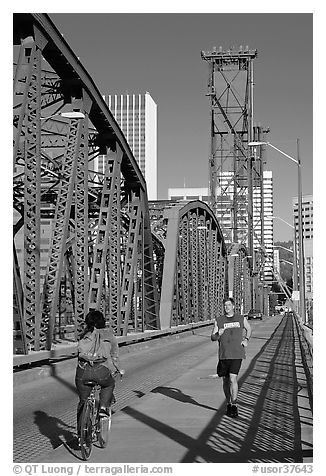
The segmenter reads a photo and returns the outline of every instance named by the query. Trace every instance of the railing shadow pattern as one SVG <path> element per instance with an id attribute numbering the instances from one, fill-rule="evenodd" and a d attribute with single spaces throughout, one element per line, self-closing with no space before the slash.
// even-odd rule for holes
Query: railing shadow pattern
<path id="1" fill-rule="evenodd" d="M 300 422 L 297 401 L 298 385 L 296 375 L 294 353 L 294 329 L 292 319 L 284 319 L 247 371 L 240 380 L 240 389 L 238 401 L 241 409 L 241 416 L 235 420 L 225 417 L 221 417 L 217 414 L 200 436 L 197 449 L 190 449 L 181 462 L 303 462 L 303 456 L 301 448 Z"/>
<path id="2" fill-rule="evenodd" d="M 123 412 L 156 430 L 184 447 L 186 452 L 179 462 L 190 463 L 228 463 L 269 462 L 298 463 L 303 462 L 303 457 L 312 457 L 312 449 L 302 450 L 300 420 L 297 394 L 300 389 L 297 379 L 295 363 L 295 329 L 292 318 L 284 318 L 258 354 L 253 360 L 239 382 L 240 389 L 238 401 L 241 412 L 239 418 L 231 419 L 225 415 L 225 402 L 217 411 L 202 433 L 196 439 L 175 428 L 145 414 L 129 406 L 122 409 Z M 190 396 L 183 394 L 181 390 L 168 387 L 158 387 L 152 393 L 160 393 L 177 400 L 193 405 L 201 405 Z"/>

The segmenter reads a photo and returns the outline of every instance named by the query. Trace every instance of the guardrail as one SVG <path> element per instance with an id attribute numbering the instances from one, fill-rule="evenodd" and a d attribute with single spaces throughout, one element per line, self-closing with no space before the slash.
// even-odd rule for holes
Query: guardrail
<path id="1" fill-rule="evenodd" d="M 300 341 L 300 346 L 302 358 L 303 365 L 306 376 L 308 388 L 309 397 L 311 408 L 313 407 L 313 330 L 305 324 L 302 318 L 298 314 L 294 312 L 294 320 L 296 324 Z"/>
<path id="2" fill-rule="evenodd" d="M 303 319 L 298 315 L 299 314 L 294 313 L 298 324 L 302 332 L 302 334 L 307 344 L 311 357 L 313 357 L 313 331 L 312 327 L 304 323 Z"/>
<path id="3" fill-rule="evenodd" d="M 46 350 L 42 351 L 32 351 L 28 354 L 25 355 L 21 354 L 17 354 L 13 356 L 13 367 L 16 368 L 24 365 L 56 360 L 62 360 L 78 356 L 77 355 L 77 342 L 62 342 L 53 344 L 53 348 L 49 351 Z M 162 330 L 144 331 L 146 332 L 140 333 L 129 334 L 126 336 L 121 336 L 117 337 L 119 347 L 121 346 L 134 344 L 167 336 L 188 331 L 213 324 L 213 320 L 209 320 L 185 325 L 181 325 Z"/>

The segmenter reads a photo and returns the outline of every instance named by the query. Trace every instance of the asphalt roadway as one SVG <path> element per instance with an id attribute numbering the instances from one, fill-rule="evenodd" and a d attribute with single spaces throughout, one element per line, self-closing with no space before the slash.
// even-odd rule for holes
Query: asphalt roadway
<path id="1" fill-rule="evenodd" d="M 216 344 L 210 341 L 210 327 L 199 329 L 184 335 L 161 339 L 121 351 L 121 362 L 126 371 L 125 379 L 117 383 L 116 399 L 109 444 L 104 450 L 94 446 L 89 463 L 243 463 L 254 462 L 291 463 L 312 462 L 312 416 L 298 338 L 292 319 L 276 316 L 259 321 L 250 321 L 253 332 L 239 376 L 239 417 L 235 419 L 225 416 L 225 402 L 221 380 L 216 375 Z M 75 430 L 75 413 L 77 398 L 74 386 L 74 360 L 61 364 L 53 369 L 53 376 L 40 379 L 32 376 L 22 384 L 14 387 L 14 462 L 81 463 L 80 451 L 76 449 Z"/>

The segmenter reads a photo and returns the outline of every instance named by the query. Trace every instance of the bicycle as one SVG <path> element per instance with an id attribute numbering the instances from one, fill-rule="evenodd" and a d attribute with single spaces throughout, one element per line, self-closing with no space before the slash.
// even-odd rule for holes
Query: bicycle
<path id="1" fill-rule="evenodd" d="M 85 461 L 89 458 L 92 450 L 93 443 L 98 443 L 101 448 L 105 448 L 107 446 L 111 427 L 112 417 L 111 406 L 107 417 L 103 417 L 99 415 L 99 394 L 101 387 L 94 381 L 90 380 L 85 384 L 92 386 L 91 392 L 84 405 L 81 416 L 81 422 L 80 439 L 79 443 L 82 457 Z M 113 374 L 114 378 L 118 373 L 122 379 L 124 372 L 117 369 Z"/>

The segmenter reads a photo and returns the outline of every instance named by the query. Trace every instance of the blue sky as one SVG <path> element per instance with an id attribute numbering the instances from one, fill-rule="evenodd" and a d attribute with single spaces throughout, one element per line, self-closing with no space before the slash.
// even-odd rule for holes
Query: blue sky
<path id="1" fill-rule="evenodd" d="M 296 157 L 296 138 L 300 138 L 300 145 L 303 175 L 303 193 L 312 194 L 313 132 L 313 15 L 308 13 L 144 13 L 79 13 L 58 13 L 49 15 L 93 78 L 102 94 L 122 92 L 150 92 L 158 107 L 158 198 L 167 198 L 167 187 L 189 186 L 198 187 L 208 186 L 209 126 L 209 102 L 206 96 L 208 75 L 207 64 L 201 59 L 200 52 L 210 50 L 215 46 L 227 49 L 233 46 L 248 45 L 250 49 L 258 49 L 258 55 L 254 65 L 255 75 L 255 122 L 270 128 L 269 141 L 290 155 Z M 274 182 L 274 214 L 292 223 L 292 197 L 297 194 L 295 165 L 270 148 L 267 154 L 268 163 L 267 168 L 273 170 Z M 279 220 L 274 220 L 275 239 L 291 239 L 292 229 Z"/>
<path id="2" fill-rule="evenodd" d="M 209 143 L 209 105 L 206 96 L 207 70 L 199 52 L 220 45 L 227 49 L 232 45 L 246 44 L 259 50 L 255 64 L 255 120 L 270 129 L 269 141 L 295 157 L 295 139 L 300 137 L 303 168 L 304 193 L 312 193 L 312 158 L 313 148 L 312 125 L 312 61 L 314 55 L 315 65 L 314 85 L 315 93 L 315 138 L 314 147 L 315 161 L 314 190 L 319 191 L 318 224 L 315 219 L 314 230 L 318 225 L 319 247 L 315 247 L 314 278 L 315 312 L 320 318 L 323 314 L 322 304 L 324 269 L 324 254 L 320 246 L 324 236 L 322 207 L 325 153 L 323 149 L 324 122 L 322 114 L 323 108 L 324 77 L 321 64 L 324 57 L 325 18 L 318 1 L 318 11 L 314 16 L 315 43 L 313 52 L 311 14 L 258 14 L 246 13 L 227 15 L 218 13 L 167 17 L 161 14 L 151 20 L 138 13 L 137 22 L 134 16 L 105 13 L 99 14 L 50 14 L 53 20 L 91 75 L 101 92 L 149 90 L 158 105 L 159 145 L 159 195 L 164 198 L 168 186 L 182 186 L 185 177 L 188 186 L 201 186 L 207 183 L 208 167 L 207 162 Z M 270 150 L 269 160 L 274 176 L 275 214 L 291 222 L 291 200 L 296 194 L 295 165 Z M 12 227 L 11 207 L 12 195 L 10 155 L 12 144 L 8 118 L 12 113 L 11 93 L 4 93 L 2 98 L 7 114 L 2 114 L 3 136 L 8 145 L 3 156 L 5 175 L 0 192 L 4 226 Z M 283 1 L 245 3 L 236 1 L 225 3 L 207 0 L 202 6 L 209 11 L 218 9 L 257 11 L 262 9 L 292 12 L 294 3 L 296 11 L 316 12 L 317 2 Z M 8 2 L 1 6 L 3 16 L 2 45 L 7 45 L 3 75 L 1 79 L 2 91 L 12 91 L 12 69 L 5 67 L 12 64 L 11 28 L 13 6 Z M 90 2 L 57 2 L 49 4 L 35 0 L 30 6 L 20 0 L 16 0 L 13 7 L 16 12 L 27 11 L 42 12 L 49 8 L 62 12 L 95 8 Z M 138 1 L 130 5 L 126 0 L 122 3 L 96 2 L 96 8 L 103 12 L 115 8 L 121 11 L 142 11 L 185 10 L 184 6 L 179 7 L 178 2 L 165 2 L 162 8 L 159 1 L 149 7 Z M 12 286 L 8 278 L 10 253 L 5 252 L 3 259 L 5 266 L 2 282 L 2 304 L 5 311 L 12 312 Z M 316 318 L 314 340 L 317 358 L 314 364 L 319 375 L 324 371 L 319 366 L 323 359 L 318 359 L 324 333 L 325 319 Z M 321 454 L 324 429 L 322 418 L 314 422 L 315 444 L 315 468 Z M 291 239 L 291 229 L 275 220 L 275 239 Z M 10 246 L 10 233 L 2 233 L 3 251 Z M 10 336 L 11 319 L 4 319 L 5 333 Z M 315 395 L 315 404 L 321 404 L 322 390 Z M 7 347 L 4 355 L 11 356 L 11 350 Z M 8 418 L 7 424 L 12 425 L 12 419 Z"/>

